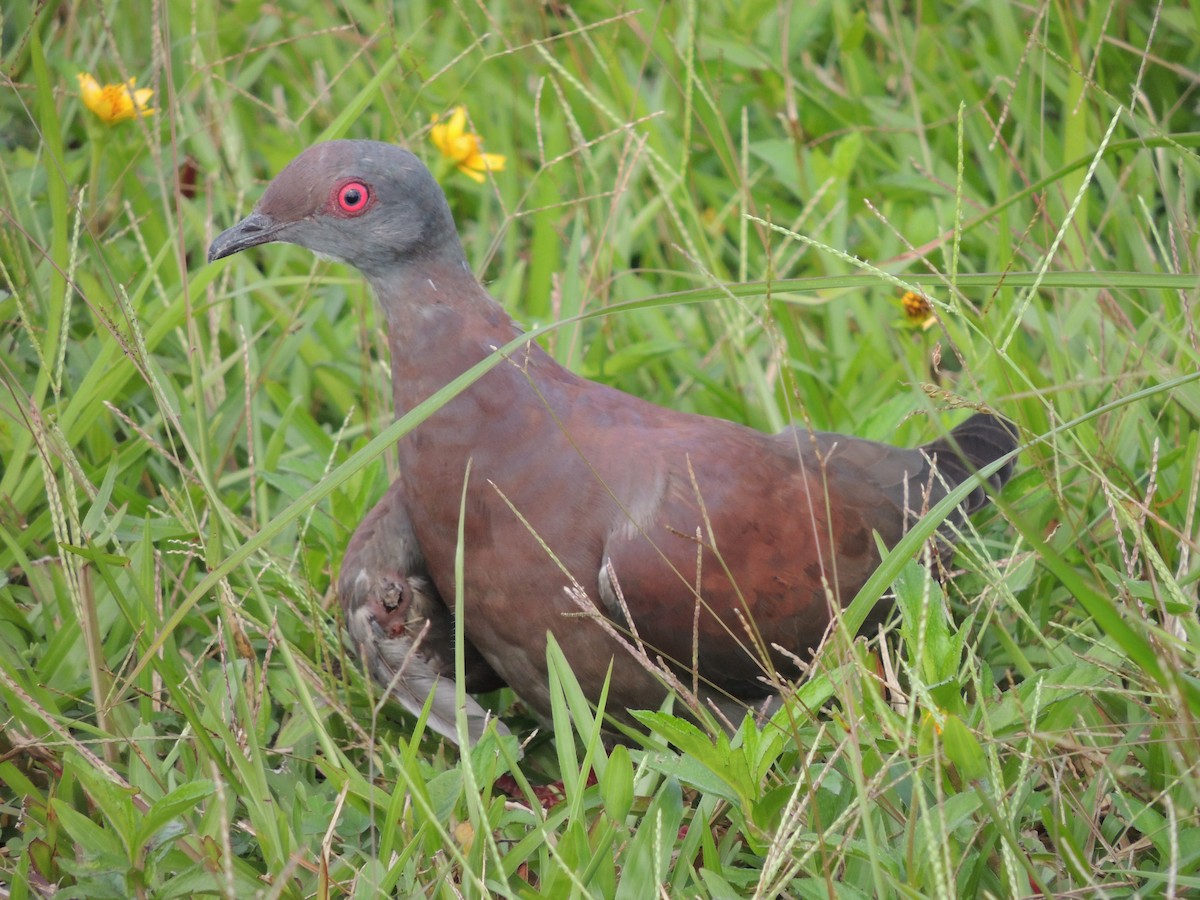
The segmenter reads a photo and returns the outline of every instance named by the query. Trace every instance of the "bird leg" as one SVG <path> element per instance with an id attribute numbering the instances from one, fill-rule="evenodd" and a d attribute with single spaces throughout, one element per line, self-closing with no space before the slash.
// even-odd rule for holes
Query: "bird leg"
<path id="1" fill-rule="evenodd" d="M 397 577 L 381 579 L 373 589 L 369 589 L 362 608 L 369 617 L 372 629 L 381 639 L 395 638 L 405 634 L 409 627 L 409 615 L 412 610 L 415 589 L 419 589 L 414 582 L 427 580 L 414 578 L 404 579 Z M 364 573 L 360 572 L 359 577 L 364 577 Z"/>
<path id="2" fill-rule="evenodd" d="M 419 717 L 428 705 L 428 726 L 445 737 L 457 742 L 454 679 L 455 670 L 454 621 L 432 581 L 425 575 L 425 566 L 407 511 L 402 483 L 398 480 L 362 522 L 348 546 L 339 582 L 339 595 L 352 645 L 375 680 L 410 712 Z M 478 652 L 469 642 L 464 648 L 466 687 L 472 691 L 488 691 L 504 684 Z M 488 717 L 487 711 L 469 696 L 466 703 L 469 736 L 472 743 L 481 736 Z"/>

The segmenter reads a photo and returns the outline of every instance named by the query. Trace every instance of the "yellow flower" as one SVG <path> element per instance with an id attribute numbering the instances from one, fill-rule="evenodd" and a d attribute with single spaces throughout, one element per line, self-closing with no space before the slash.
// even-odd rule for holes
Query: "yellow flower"
<path id="1" fill-rule="evenodd" d="M 136 79 L 131 78 L 127 84 L 110 84 L 102 86 L 89 73 L 79 73 L 78 77 L 81 96 L 86 107 L 103 121 L 110 124 L 140 116 L 150 116 L 157 110 L 146 107 L 155 92 L 150 88 L 136 89 Z"/>
<path id="2" fill-rule="evenodd" d="M 484 173 L 488 171 L 502 171 L 506 163 L 506 156 L 482 152 L 481 139 L 478 135 L 465 130 L 467 118 L 465 107 L 459 106 L 452 111 L 447 121 L 439 122 L 439 116 L 435 114 L 432 118 L 431 140 L 443 155 L 454 162 L 461 172 L 481 184 L 484 180 Z"/>
<path id="3" fill-rule="evenodd" d="M 901 303 L 907 320 L 910 324 L 923 330 L 928 330 L 938 319 L 928 298 L 922 294 L 909 291 L 901 297 Z"/>

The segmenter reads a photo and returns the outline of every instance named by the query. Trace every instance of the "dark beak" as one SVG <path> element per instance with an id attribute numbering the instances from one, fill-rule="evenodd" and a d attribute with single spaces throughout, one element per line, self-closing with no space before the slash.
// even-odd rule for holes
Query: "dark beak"
<path id="1" fill-rule="evenodd" d="M 251 247 L 271 242 L 275 240 L 283 225 L 271 217 L 256 211 L 216 237 L 208 249 L 207 259 L 210 263 Z"/>

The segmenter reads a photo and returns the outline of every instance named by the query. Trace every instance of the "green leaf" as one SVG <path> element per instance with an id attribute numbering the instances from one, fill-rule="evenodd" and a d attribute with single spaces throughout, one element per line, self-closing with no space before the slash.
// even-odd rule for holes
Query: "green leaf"
<path id="1" fill-rule="evenodd" d="M 611 817 L 618 822 L 623 822 L 630 812 L 634 795 L 634 773 L 628 750 L 624 745 L 616 745 L 609 755 L 607 763 L 598 780 L 600 792 L 606 809 Z"/>
<path id="2" fill-rule="evenodd" d="M 126 845 L 122 842 L 117 832 L 99 825 L 58 798 L 50 800 L 51 809 L 66 831 L 79 846 L 83 853 L 99 866 L 123 870 L 129 866 L 131 861 Z"/>
<path id="3" fill-rule="evenodd" d="M 200 780 L 182 784 L 153 803 L 138 824 L 134 846 L 140 848 L 156 843 L 155 836 L 171 822 L 189 812 L 200 813 L 197 808 L 202 801 L 214 793 L 215 788 L 212 782 L 205 780 Z"/>
<path id="4" fill-rule="evenodd" d="M 728 737 L 722 732 L 714 738 L 710 737 L 689 721 L 664 712 L 654 711 L 630 711 L 635 718 L 644 725 L 676 746 L 684 755 L 701 764 L 719 779 L 732 788 L 740 801 L 744 802 L 756 792 L 756 787 L 750 775 L 743 750 L 731 751 Z"/>
<path id="5" fill-rule="evenodd" d="M 974 782 L 986 779 L 988 771 L 987 762 L 983 749 L 973 734 L 959 718 L 952 714 L 946 714 L 942 725 L 941 740 L 947 757 L 954 765 L 965 781 Z"/>

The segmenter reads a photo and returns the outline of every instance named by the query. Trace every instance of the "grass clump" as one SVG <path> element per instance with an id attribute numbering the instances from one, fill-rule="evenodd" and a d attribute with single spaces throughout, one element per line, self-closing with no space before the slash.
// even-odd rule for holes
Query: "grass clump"
<path id="1" fill-rule="evenodd" d="M 128 4 L 42 4 L 4 11 L 0 242 L 0 878 L 11 896 L 360 896 L 1182 896 L 1200 887 L 1197 595 L 1200 475 L 1196 116 L 1197 16 L 1183 5 L 739 4 L 473 3 L 199 5 L 163 0 L 149 14 Z M 203 264 L 208 240 L 250 208 L 266 180 L 307 144 L 341 135 L 402 142 L 439 169 L 475 269 L 519 320 L 546 330 L 545 345 L 571 368 L 656 402 L 776 430 L 792 420 L 903 444 L 929 438 L 938 411 L 987 403 L 1016 421 L 1027 444 L 1018 474 L 960 554 L 946 593 L 912 561 L 917 542 L 891 555 L 851 615 L 893 589 L 900 612 L 883 638 L 831 641 L 780 713 L 716 738 L 663 711 L 644 714 L 641 740 L 608 750 L 563 661 L 552 654 L 555 739 L 535 741 L 519 763 L 514 741 L 490 739 L 460 758 L 377 698 L 342 647 L 331 586 L 349 534 L 393 478 L 386 342 L 371 296 L 354 273 L 283 250 L 222 266 Z M 477 186 L 428 141 L 432 119 L 460 105 L 505 167 Z M 154 115 L 105 124 L 80 102 L 77 74 L 154 89 Z M 544 811 L 531 784 L 562 778 L 564 800 Z M 912 290 L 932 306 L 910 322 L 901 297 Z M 523 732 L 520 705 L 503 693 L 495 702 Z M 525 801 L 512 801 L 493 786 L 508 771 Z"/>

